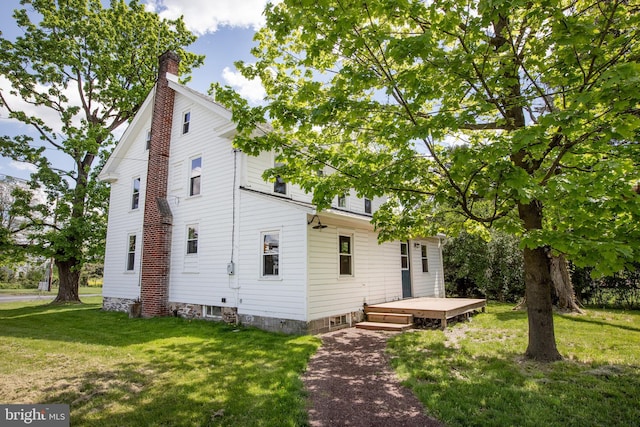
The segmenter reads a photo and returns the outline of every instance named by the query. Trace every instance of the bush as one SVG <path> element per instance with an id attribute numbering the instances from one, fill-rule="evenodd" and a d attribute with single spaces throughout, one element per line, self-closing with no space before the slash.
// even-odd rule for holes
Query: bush
<path id="1" fill-rule="evenodd" d="M 519 239 L 503 233 L 491 232 L 491 241 L 487 242 L 480 237 L 463 232 L 457 237 L 448 239 L 443 249 L 443 260 L 445 272 L 445 283 L 447 294 L 451 296 L 466 297 L 479 297 L 506 302 L 517 302 L 524 294 L 523 263 L 522 252 L 518 247 Z"/>
<path id="2" fill-rule="evenodd" d="M 575 291 L 578 298 L 583 304 L 604 307 L 634 309 L 640 309 L 640 263 L 635 263 L 634 267 L 630 269 L 626 269 L 613 275 L 596 279 L 591 276 L 592 269 L 572 266 L 571 273 Z"/>

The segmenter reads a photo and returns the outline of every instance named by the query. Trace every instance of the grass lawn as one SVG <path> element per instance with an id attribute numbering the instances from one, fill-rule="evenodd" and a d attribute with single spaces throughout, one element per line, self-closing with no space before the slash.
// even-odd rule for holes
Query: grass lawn
<path id="1" fill-rule="evenodd" d="M 58 292 L 58 287 L 52 287 L 52 290 L 50 292 L 46 291 L 42 291 L 38 289 L 28 288 L 0 288 L 0 296 L 19 295 L 37 295 L 56 297 Z M 78 292 L 80 296 L 85 295 L 98 295 L 102 293 L 102 286 L 82 286 L 78 288 Z"/>
<path id="2" fill-rule="evenodd" d="M 0 403 L 68 403 L 71 407 L 71 425 L 76 426 L 296 426 L 306 424 L 305 398 L 300 377 L 310 356 L 319 347 L 319 339 L 310 336 L 296 337 L 202 321 L 190 321 L 178 318 L 130 319 L 124 313 L 104 312 L 100 310 L 101 297 L 87 297 L 83 305 L 52 306 L 38 302 L 0 303 Z"/>
<path id="3" fill-rule="evenodd" d="M 521 359 L 527 344 L 527 318 L 525 312 L 512 312 L 512 305 L 490 304 L 486 313 L 475 316 L 471 322 L 458 323 L 445 332 L 428 330 L 397 335 L 389 341 L 388 350 L 394 367 L 407 386 L 413 389 L 429 413 L 450 426 L 637 426 L 640 419 L 640 312 L 588 309 L 586 315 L 556 315 L 554 319 L 558 348 L 566 360 L 549 364 L 540 364 Z"/>

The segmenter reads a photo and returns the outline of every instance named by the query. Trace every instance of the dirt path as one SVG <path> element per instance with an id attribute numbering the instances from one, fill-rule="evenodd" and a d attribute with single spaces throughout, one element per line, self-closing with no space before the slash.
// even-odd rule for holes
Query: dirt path
<path id="1" fill-rule="evenodd" d="M 350 328 L 321 335 L 323 345 L 311 359 L 303 379 L 309 398 L 309 421 L 311 426 L 320 427 L 338 426 L 385 427 L 406 426 L 435 427 L 444 425 L 424 414 L 424 408 L 411 391 L 401 386 L 397 377 L 388 364 L 388 359 L 384 352 L 389 333 Z"/>

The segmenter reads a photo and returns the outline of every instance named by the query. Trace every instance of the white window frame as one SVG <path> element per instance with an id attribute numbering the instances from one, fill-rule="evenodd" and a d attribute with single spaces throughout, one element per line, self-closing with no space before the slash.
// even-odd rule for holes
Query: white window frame
<path id="1" fill-rule="evenodd" d="M 340 208 L 348 209 L 347 199 L 348 200 L 346 193 L 345 195 L 338 196 L 337 201 L 337 206 Z"/>
<path id="2" fill-rule="evenodd" d="M 423 273 L 428 273 L 429 271 L 428 249 L 428 246 L 425 244 L 421 244 L 421 268 Z M 425 261 L 426 263 L 426 270 L 425 267 Z"/>
<path id="3" fill-rule="evenodd" d="M 203 305 L 203 317 L 208 318 L 221 318 L 222 316 L 222 307 L 218 306 L 207 305 Z"/>
<path id="4" fill-rule="evenodd" d="M 289 194 L 289 186 L 287 182 L 285 181 L 278 175 L 273 183 L 273 193 L 275 194 L 279 194 L 285 196 Z M 276 161 L 275 157 L 273 163 L 274 167 L 282 166 L 285 163 Z M 276 185 L 283 185 L 284 187 L 284 192 L 276 191 Z"/>
<path id="5" fill-rule="evenodd" d="M 401 268 L 403 271 L 410 270 L 410 257 L 409 255 L 410 247 L 408 242 L 404 241 L 405 242 L 400 242 Z M 406 265 L 403 264 L 403 261 L 406 261 Z M 403 253 L 403 248 L 407 251 Z"/>
<path id="6" fill-rule="evenodd" d="M 364 200 L 364 212 L 367 214 L 372 214 L 372 200 L 368 198 L 365 197 Z M 367 208 L 368 206 L 368 210 Z"/>
<path id="7" fill-rule="evenodd" d="M 190 158 L 188 164 L 188 191 L 189 197 L 194 197 L 202 195 L 202 179 L 203 159 L 202 155 L 198 155 Z M 200 160 L 200 170 L 198 175 L 194 175 L 193 162 L 198 159 Z M 199 183 L 198 188 L 198 192 L 193 194 L 193 183 L 195 178 L 198 178 Z"/>
<path id="8" fill-rule="evenodd" d="M 145 149 L 147 152 L 150 148 L 151 140 L 151 129 L 147 129 L 146 133 L 145 142 Z"/>
<path id="9" fill-rule="evenodd" d="M 136 263 L 137 241 L 137 233 L 131 233 L 127 235 L 127 240 L 126 242 L 127 246 L 127 250 L 125 262 L 125 271 L 128 273 L 134 272 Z M 131 249 L 132 237 L 133 239 L 133 252 Z"/>
<path id="10" fill-rule="evenodd" d="M 182 135 L 188 134 L 190 130 L 191 114 L 191 110 L 187 110 L 182 113 L 182 122 L 181 120 L 182 126 Z"/>
<path id="11" fill-rule="evenodd" d="M 355 273 L 354 243 L 354 234 L 349 232 L 339 231 L 337 241 L 338 245 L 337 249 L 338 263 L 338 276 L 343 278 L 350 277 L 354 277 Z M 342 256 L 348 256 L 350 260 L 350 273 L 343 274 L 341 270 L 342 260 Z M 350 253 L 342 253 L 341 237 L 345 237 L 349 238 L 349 245 Z"/>
<path id="12" fill-rule="evenodd" d="M 282 229 L 273 229 L 271 230 L 265 230 L 260 232 L 260 238 L 259 245 L 260 243 L 259 254 L 260 258 L 259 267 L 259 278 L 265 280 L 280 280 L 282 276 Z M 277 254 L 267 252 L 265 247 L 264 240 L 266 235 L 274 235 L 275 233 L 278 237 L 278 249 Z M 265 256 L 277 255 L 277 274 L 265 274 Z"/>
<path id="13" fill-rule="evenodd" d="M 132 186 L 130 204 L 130 210 L 138 210 L 140 206 L 141 186 L 141 179 L 139 176 L 132 179 Z M 136 190 L 136 181 L 138 185 L 137 192 Z"/>
<path id="14" fill-rule="evenodd" d="M 197 256 L 199 252 L 198 253 L 199 233 L 199 224 L 188 224 L 186 227 L 186 240 L 185 238 L 186 245 L 185 252 L 186 256 Z M 191 248 L 190 246 L 190 242 L 195 242 L 195 252 L 189 252 Z M 195 238 L 190 238 L 190 231 L 191 229 L 195 230 Z"/>

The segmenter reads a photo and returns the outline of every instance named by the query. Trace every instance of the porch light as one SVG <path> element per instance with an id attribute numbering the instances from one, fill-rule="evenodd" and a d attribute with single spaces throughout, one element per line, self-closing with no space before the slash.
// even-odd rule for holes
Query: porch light
<path id="1" fill-rule="evenodd" d="M 314 219 L 317 219 L 318 224 L 313 226 L 312 228 L 315 229 L 322 229 L 327 227 L 327 225 L 323 225 L 320 220 L 319 216 L 316 214 L 317 215 L 313 215 L 313 217 L 308 221 L 308 225 L 310 225 L 313 223 Z"/>

